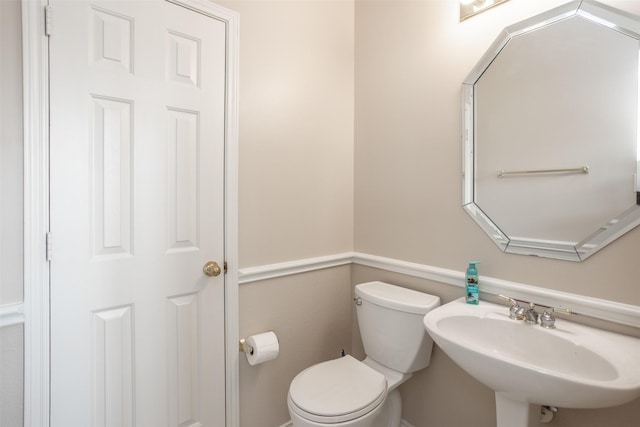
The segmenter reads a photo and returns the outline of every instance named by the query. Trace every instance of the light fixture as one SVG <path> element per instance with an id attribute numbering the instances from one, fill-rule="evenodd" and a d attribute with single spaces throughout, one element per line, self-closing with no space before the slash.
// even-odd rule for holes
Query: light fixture
<path id="1" fill-rule="evenodd" d="M 459 0 L 460 4 L 460 22 L 468 18 L 507 1 L 509 0 Z"/>

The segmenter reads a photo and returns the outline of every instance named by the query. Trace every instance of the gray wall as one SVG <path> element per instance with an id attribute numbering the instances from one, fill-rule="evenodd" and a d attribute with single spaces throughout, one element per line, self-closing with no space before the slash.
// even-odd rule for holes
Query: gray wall
<path id="1" fill-rule="evenodd" d="M 563 0 L 544 0 L 536 1 L 512 0 L 461 23 L 455 1 L 356 1 L 355 146 L 355 223 L 354 241 L 356 251 L 464 272 L 468 260 L 481 260 L 480 275 L 636 305 L 640 304 L 636 259 L 640 242 L 640 226 L 582 263 L 568 262 L 502 253 L 462 208 L 461 83 L 504 27 L 567 2 Z M 640 1 L 603 1 L 609 4 L 640 15 Z"/>
<path id="2" fill-rule="evenodd" d="M 636 228 L 583 263 L 578 263 L 506 254 L 502 253 L 461 208 L 461 83 L 504 27 L 567 2 L 563 0 L 524 1 L 512 0 L 462 23 L 458 21 L 457 1 L 366 1 L 356 1 L 355 190 L 355 251 L 460 271 L 464 271 L 467 261 L 480 259 L 479 274 L 526 284 L 636 305 L 640 305 L 636 257 L 640 246 L 640 228 Z M 495 426 L 495 413 L 492 392 L 465 374 L 436 348 L 432 365 L 402 386 L 404 418 L 417 427 Z M 640 399 L 624 406 L 600 410 L 562 410 L 551 425 L 566 427 L 603 426 L 631 427 L 637 424 L 640 413 Z M 435 293 L 447 301 L 462 294 L 445 285 L 354 266 L 353 283 L 382 279 Z M 608 4 L 640 15 L 640 1 L 603 1 Z M 354 332 L 354 350 L 360 337 Z"/>
<path id="3" fill-rule="evenodd" d="M 259 1 L 232 0 L 218 3 L 240 13 L 240 56 L 239 149 L 240 165 L 239 188 L 239 261 L 242 268 L 353 251 L 354 4 L 350 1 Z M 280 353 L 277 360 L 251 367 L 243 356 L 240 361 L 240 417 L 242 427 L 276 427 L 290 420 L 286 405 L 288 386 L 295 375 L 309 365 L 338 356 L 341 350 L 351 351 L 350 266 L 241 285 L 239 291 L 240 337 L 274 329 L 280 339 Z"/>
<path id="4" fill-rule="evenodd" d="M 240 142 L 240 268 L 353 251 L 462 271 L 469 259 L 482 258 L 481 273 L 492 277 L 640 305 L 633 256 L 640 244 L 640 229 L 631 232 L 582 264 L 502 254 L 461 209 L 460 83 L 503 27 L 566 2 L 565 0 L 512 1 L 460 24 L 456 1 L 226 1 L 221 4 L 241 13 Z M 283 425 L 289 418 L 286 407 L 287 383 L 304 367 L 333 356 L 347 329 L 352 336 L 351 351 L 363 357 L 357 326 L 344 300 L 354 284 L 369 279 L 383 279 L 436 293 L 447 301 L 457 296 L 458 288 L 354 266 L 346 292 L 342 266 L 337 273 L 326 270 L 240 286 L 240 336 L 288 325 L 281 336 L 282 351 L 276 361 L 253 367 L 240 360 L 242 427 Z M 417 427 L 489 426 L 496 421 L 491 390 L 471 379 L 436 348 L 432 365 L 403 386 L 405 418 Z M 561 411 L 553 425 L 568 427 L 587 425 L 631 427 L 640 405 L 638 401 L 624 407 L 597 411 Z M 640 13 L 637 1 L 605 1 L 611 5 Z M 327 321 L 310 326 L 308 318 Z M 347 196 L 353 184 L 353 206 Z M 349 138 L 349 119 L 355 126 Z M 345 222 L 353 210 L 352 223 Z"/>
<path id="5" fill-rule="evenodd" d="M 23 419 L 23 326 L 18 324 L 10 326 L 0 327 L 0 427 L 17 427 L 22 425 Z"/>

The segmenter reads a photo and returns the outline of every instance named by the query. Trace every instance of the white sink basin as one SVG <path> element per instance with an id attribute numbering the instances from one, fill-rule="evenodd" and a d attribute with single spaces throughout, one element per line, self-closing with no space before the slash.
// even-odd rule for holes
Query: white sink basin
<path id="1" fill-rule="evenodd" d="M 562 319 L 557 320 L 555 329 L 545 329 L 538 325 L 527 325 L 522 321 L 509 319 L 509 307 L 482 301 L 477 305 L 466 304 L 462 298 L 431 311 L 424 318 L 425 327 L 436 343 L 452 360 L 473 377 L 494 390 L 498 399 L 527 404 L 536 404 L 575 408 L 595 408 L 619 405 L 640 397 L 640 339 L 581 325 Z M 499 425 L 502 414 L 498 413 Z"/>

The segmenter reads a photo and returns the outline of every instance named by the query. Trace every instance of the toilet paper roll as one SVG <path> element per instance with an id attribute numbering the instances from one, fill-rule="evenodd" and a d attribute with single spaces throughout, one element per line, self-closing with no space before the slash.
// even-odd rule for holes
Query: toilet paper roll
<path id="1" fill-rule="evenodd" d="M 245 352 L 248 362 L 251 366 L 272 360 L 273 360 L 278 356 L 279 350 L 279 345 L 277 337 L 273 331 L 267 332 L 250 336 L 245 341 Z"/>

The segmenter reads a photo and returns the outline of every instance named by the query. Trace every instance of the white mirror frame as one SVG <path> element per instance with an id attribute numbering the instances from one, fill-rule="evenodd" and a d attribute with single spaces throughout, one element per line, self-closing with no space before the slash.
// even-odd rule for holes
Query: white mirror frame
<path id="1" fill-rule="evenodd" d="M 503 252 L 574 261 L 582 261 L 640 224 L 640 170 L 636 172 L 636 189 L 637 199 L 636 204 L 620 214 L 576 244 L 552 241 L 529 239 L 515 239 L 505 234 L 482 210 L 476 203 L 475 192 L 476 167 L 475 150 L 475 99 L 475 84 L 508 42 L 513 38 L 576 15 L 640 41 L 640 22 L 637 17 L 590 0 L 577 0 L 505 28 L 464 81 L 462 89 L 463 195 L 463 207 L 475 221 Z M 640 154 L 640 139 L 638 150 Z"/>

